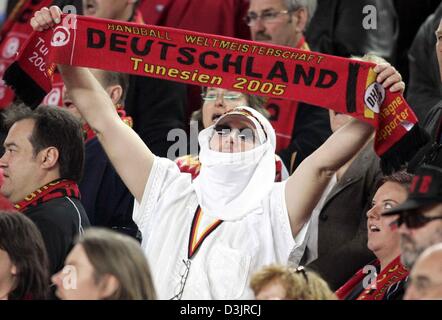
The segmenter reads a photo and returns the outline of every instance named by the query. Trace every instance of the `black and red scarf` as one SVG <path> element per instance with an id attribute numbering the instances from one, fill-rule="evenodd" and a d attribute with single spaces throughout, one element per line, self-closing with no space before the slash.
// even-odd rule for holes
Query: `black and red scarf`
<path id="1" fill-rule="evenodd" d="M 0 78 L 3 78 L 3 75 L 7 67 L 13 63 L 17 57 L 17 53 L 23 45 L 25 45 L 27 41 L 32 34 L 32 29 L 29 22 L 32 17 L 34 12 L 45 6 L 50 6 L 53 0 L 20 0 L 16 5 L 0 31 Z M 8 106 L 12 103 L 15 97 L 14 93 L 4 82 L 0 80 L 0 109 L 6 108 Z"/>
<path id="2" fill-rule="evenodd" d="M 6 71 L 4 79 L 28 105 L 36 107 L 52 87 L 51 79 L 58 64 L 95 68 L 154 77 L 191 84 L 219 87 L 231 90 L 302 102 L 347 114 L 376 127 L 375 152 L 392 163 L 411 158 L 426 141 L 416 125 L 417 118 L 401 94 L 383 90 L 376 82 L 377 74 L 372 70 L 376 64 L 291 48 L 177 29 L 72 15 L 64 15 L 60 24 L 43 32 L 34 32 L 16 60 Z"/>
<path id="3" fill-rule="evenodd" d="M 400 256 L 398 256 L 378 274 L 375 280 L 375 283 L 362 291 L 356 299 L 357 300 L 382 300 L 390 287 L 395 284 L 406 279 L 409 275 L 409 271 L 405 267 L 400 260 Z M 340 288 L 336 292 L 337 297 L 342 300 L 346 299 L 353 290 L 364 281 L 367 276 L 367 272 L 364 272 L 364 268 L 360 270 L 348 281 Z M 370 264 L 378 268 L 380 264 L 379 260 L 375 260 Z"/>
<path id="4" fill-rule="evenodd" d="M 54 199 L 66 197 L 80 199 L 80 192 L 78 186 L 74 181 L 66 180 L 56 180 L 36 190 L 28 195 L 22 200 L 14 204 L 15 209 L 21 212 L 23 212 L 30 208 L 35 207 L 41 204 L 49 201 Z"/>

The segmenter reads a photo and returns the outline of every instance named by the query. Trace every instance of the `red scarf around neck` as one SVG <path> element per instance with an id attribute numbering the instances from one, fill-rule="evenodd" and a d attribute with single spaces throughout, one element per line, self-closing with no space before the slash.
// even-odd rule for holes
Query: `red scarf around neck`
<path id="1" fill-rule="evenodd" d="M 28 105 L 36 107 L 51 88 L 51 79 L 57 64 L 88 67 L 160 78 L 193 84 L 218 87 L 255 94 L 304 102 L 347 114 L 368 123 L 376 128 L 375 149 L 378 155 L 386 155 L 392 158 L 399 157 L 398 150 L 391 148 L 405 136 L 409 136 L 403 154 L 408 156 L 416 151 L 412 146 L 420 147 L 425 141 L 420 141 L 414 130 L 417 118 L 401 94 L 390 92 L 375 82 L 377 76 L 373 69 L 375 64 L 291 48 L 170 28 L 72 15 L 64 15 L 61 23 L 54 28 L 33 34 L 15 62 L 6 72 L 5 80 Z"/>
<path id="2" fill-rule="evenodd" d="M 68 180 L 56 180 L 36 190 L 14 205 L 18 211 L 23 212 L 32 207 L 34 207 L 46 202 L 57 198 L 68 197 L 80 199 L 80 192 L 78 186 L 75 182 Z"/>
<path id="3" fill-rule="evenodd" d="M 376 278 L 375 287 L 371 287 L 364 289 L 362 293 L 358 296 L 357 300 L 382 300 L 384 297 L 388 289 L 394 284 L 404 280 L 408 276 L 409 272 L 402 264 L 400 260 L 400 256 L 398 256 L 379 273 Z M 335 292 L 339 299 L 344 300 L 352 291 L 356 286 L 362 282 L 367 275 L 364 271 L 364 269 L 361 269 L 347 282 Z M 372 263 L 375 267 L 379 267 L 380 263 L 378 259 Z"/>

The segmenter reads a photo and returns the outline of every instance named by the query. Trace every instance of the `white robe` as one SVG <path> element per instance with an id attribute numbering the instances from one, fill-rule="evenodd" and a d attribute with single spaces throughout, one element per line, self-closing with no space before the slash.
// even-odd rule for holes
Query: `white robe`
<path id="1" fill-rule="evenodd" d="M 306 225 L 293 240 L 284 194 L 285 183 L 275 183 L 269 195 L 261 203 L 260 210 L 254 212 L 237 221 L 225 221 L 212 233 L 205 240 L 192 260 L 182 298 L 187 299 L 253 299 L 253 294 L 249 286 L 250 276 L 262 267 L 272 263 L 286 264 L 291 250 L 303 242 L 306 234 Z M 142 247 L 148 259 L 159 299 L 169 299 L 178 293 L 183 274 L 186 269 L 183 261 L 187 260 L 189 236 L 192 220 L 198 204 L 196 194 L 192 184 L 190 174 L 180 173 L 175 163 L 167 159 L 156 157 L 141 202 L 135 204 L 133 217 L 143 235 Z M 206 217 L 206 222 L 210 223 L 210 217 Z"/>

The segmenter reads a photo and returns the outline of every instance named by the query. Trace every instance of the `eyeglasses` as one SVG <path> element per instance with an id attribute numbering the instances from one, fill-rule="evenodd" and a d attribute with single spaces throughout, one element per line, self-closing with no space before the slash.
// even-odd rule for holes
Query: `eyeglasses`
<path id="1" fill-rule="evenodd" d="M 183 259 L 182 262 L 183 262 L 185 267 L 183 272 L 181 275 L 180 283 L 177 287 L 176 294 L 169 300 L 181 300 L 187 280 L 189 273 L 191 264 L 191 260 L 190 259 L 186 260 Z"/>
<path id="2" fill-rule="evenodd" d="M 249 12 L 244 18 L 245 23 L 249 26 L 254 26 L 257 22 L 258 18 L 259 19 L 264 23 L 274 23 L 280 15 L 284 14 L 288 14 L 292 12 L 294 10 L 282 10 L 280 11 L 266 11 L 262 12 L 259 16 L 257 13 L 253 12 Z"/>
<path id="3" fill-rule="evenodd" d="M 238 137 L 240 140 L 247 141 L 253 141 L 256 139 L 255 132 L 252 128 L 247 128 L 239 129 L 233 128 L 228 125 L 220 124 L 222 125 L 216 125 L 214 129 L 215 132 L 220 136 L 229 136 L 232 131 L 237 130 L 239 131 Z"/>
<path id="4" fill-rule="evenodd" d="M 399 228 L 404 222 L 406 226 L 406 227 L 410 229 L 416 229 L 420 228 L 424 226 L 428 223 L 434 220 L 438 220 L 442 219 L 442 216 L 432 217 L 427 217 L 417 213 L 409 213 L 405 212 L 405 213 L 400 214 L 399 218 L 391 223 L 389 227 L 395 228 Z"/>
<path id="5" fill-rule="evenodd" d="M 296 274 L 297 273 L 301 273 L 303 276 L 307 284 L 309 283 L 307 273 L 304 266 L 299 266 L 294 270 Z"/>
<path id="6" fill-rule="evenodd" d="M 234 92 L 225 92 L 221 93 L 213 92 L 205 92 L 201 94 L 203 100 L 206 101 L 215 101 L 219 98 L 221 98 L 225 100 L 226 101 L 235 101 L 240 99 L 243 95 L 242 93 Z"/>

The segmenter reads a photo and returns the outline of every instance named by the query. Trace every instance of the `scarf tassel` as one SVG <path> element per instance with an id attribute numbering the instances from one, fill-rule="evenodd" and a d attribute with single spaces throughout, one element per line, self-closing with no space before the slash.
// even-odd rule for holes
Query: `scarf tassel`
<path id="1" fill-rule="evenodd" d="M 12 87 L 16 94 L 25 104 L 33 109 L 37 108 L 46 95 L 45 90 L 38 85 L 20 66 L 18 62 L 14 62 L 13 64 L 9 66 L 5 72 L 3 79 L 8 85 Z"/>
<path id="2" fill-rule="evenodd" d="M 401 170 L 416 154 L 416 153 L 430 141 L 430 137 L 426 131 L 421 128 L 418 124 L 415 124 L 413 128 L 399 141 L 395 144 L 381 156 L 381 169 L 384 175 L 389 175 L 396 171 Z"/>

